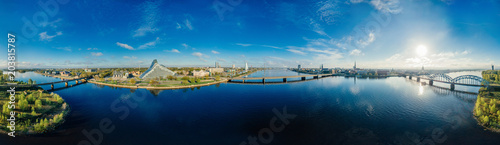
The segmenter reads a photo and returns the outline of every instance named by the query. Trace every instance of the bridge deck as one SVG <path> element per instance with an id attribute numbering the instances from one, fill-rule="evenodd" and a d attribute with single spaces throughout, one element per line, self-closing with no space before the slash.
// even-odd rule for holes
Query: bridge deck
<path id="1" fill-rule="evenodd" d="M 444 83 L 451 84 L 452 82 L 443 81 L 439 80 L 435 80 L 424 77 L 420 77 L 420 79 L 431 80 L 435 82 L 439 82 Z M 481 86 L 486 86 L 484 85 L 479 85 L 471 84 L 457 83 L 453 83 L 456 85 L 471 86 L 476 86 L 480 87 Z"/>
<path id="2" fill-rule="evenodd" d="M 78 78 L 76 79 L 66 80 L 55 82 L 44 83 L 38 84 L 33 84 L 35 85 L 39 85 L 37 86 L 42 85 L 46 85 L 59 83 L 71 81 L 83 79 L 84 78 Z"/>
<path id="3" fill-rule="evenodd" d="M 229 79 L 232 80 L 254 80 L 271 79 L 277 79 L 290 78 L 294 78 L 309 77 L 320 76 L 318 77 L 330 76 L 333 74 L 320 74 L 316 75 L 305 75 L 289 76 L 283 76 L 267 77 L 251 77 L 243 78 L 241 77 Z"/>

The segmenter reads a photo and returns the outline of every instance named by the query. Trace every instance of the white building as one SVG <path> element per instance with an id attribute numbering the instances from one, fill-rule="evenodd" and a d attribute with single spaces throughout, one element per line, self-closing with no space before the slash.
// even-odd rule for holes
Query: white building
<path id="1" fill-rule="evenodd" d="M 204 77 L 209 75 L 211 73 L 204 70 L 198 70 L 200 71 L 193 70 L 195 71 L 192 71 L 193 76 L 198 77 Z"/>
<path id="2" fill-rule="evenodd" d="M 245 71 L 248 71 L 248 63 L 246 61 L 245 66 Z"/>

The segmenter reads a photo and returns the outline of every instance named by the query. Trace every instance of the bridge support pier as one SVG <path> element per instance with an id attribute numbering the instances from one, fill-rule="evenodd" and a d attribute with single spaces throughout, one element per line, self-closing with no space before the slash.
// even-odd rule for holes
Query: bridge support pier
<path id="1" fill-rule="evenodd" d="M 453 83 L 451 83 L 450 88 L 450 90 L 455 90 L 455 84 Z"/>
<path id="2" fill-rule="evenodd" d="M 302 82 L 303 81 L 306 80 L 306 77 L 301 77 Z"/>
<path id="3" fill-rule="evenodd" d="M 429 80 L 429 85 L 432 86 L 433 86 L 433 80 Z"/>
<path id="4" fill-rule="evenodd" d="M 54 87 L 54 84 L 51 84 L 51 88 L 53 91 Z"/>
<path id="5" fill-rule="evenodd" d="M 263 78 L 262 81 L 262 83 L 266 84 L 265 83 L 265 78 Z"/>
<path id="6" fill-rule="evenodd" d="M 287 79 L 285 78 L 283 78 L 283 82 L 286 83 L 287 81 Z"/>
<path id="7" fill-rule="evenodd" d="M 245 83 L 245 80 L 242 80 L 242 83 Z"/>
<path id="8" fill-rule="evenodd" d="M 68 82 L 65 82 L 65 87 L 68 87 Z"/>
<path id="9" fill-rule="evenodd" d="M 76 80 L 76 84 L 80 83 L 78 82 L 80 81 Z"/>
<path id="10" fill-rule="evenodd" d="M 409 76 L 410 81 L 412 78 L 412 76 Z"/>
<path id="11" fill-rule="evenodd" d="M 318 79 L 318 74 L 317 76 L 313 76 L 313 79 Z"/>
<path id="12" fill-rule="evenodd" d="M 420 82 L 420 77 L 417 77 L 417 82 Z"/>

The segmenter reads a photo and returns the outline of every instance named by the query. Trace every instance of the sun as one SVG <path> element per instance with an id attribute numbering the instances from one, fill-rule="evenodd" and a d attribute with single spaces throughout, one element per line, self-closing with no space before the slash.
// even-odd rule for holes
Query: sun
<path id="1" fill-rule="evenodd" d="M 427 52 L 427 47 L 424 45 L 419 45 L 416 49 L 417 55 L 420 56 L 425 56 Z"/>

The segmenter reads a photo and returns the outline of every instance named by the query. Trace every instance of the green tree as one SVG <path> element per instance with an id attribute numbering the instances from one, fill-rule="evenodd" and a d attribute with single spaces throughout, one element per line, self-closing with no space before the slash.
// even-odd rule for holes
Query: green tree
<path id="1" fill-rule="evenodd" d="M 32 108 L 31 116 L 37 116 L 37 114 L 33 107 Z"/>
<path id="2" fill-rule="evenodd" d="M 220 81 L 221 80 L 220 76 L 216 76 L 215 79 L 216 81 Z"/>
<path id="3" fill-rule="evenodd" d="M 134 79 L 130 79 L 130 83 L 132 84 L 136 84 L 136 80 Z"/>
<path id="4" fill-rule="evenodd" d="M 35 105 L 38 110 L 42 109 L 42 101 L 38 99 L 35 101 Z"/>
<path id="5" fill-rule="evenodd" d="M 33 83 L 32 79 L 29 79 L 28 82 L 28 84 L 33 84 Z"/>

